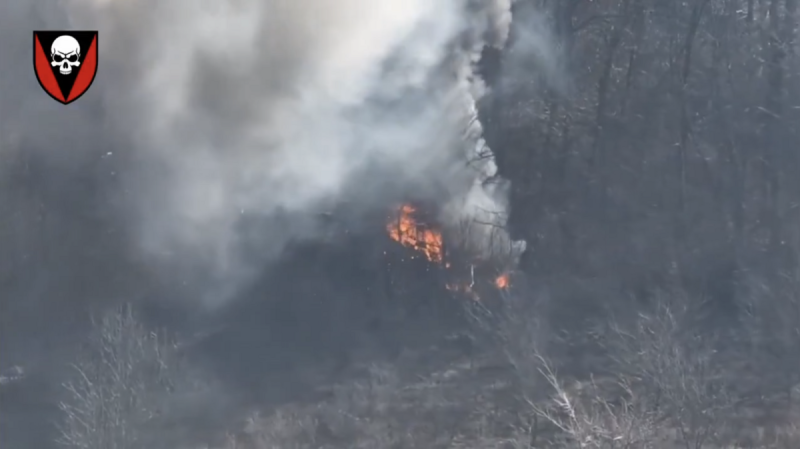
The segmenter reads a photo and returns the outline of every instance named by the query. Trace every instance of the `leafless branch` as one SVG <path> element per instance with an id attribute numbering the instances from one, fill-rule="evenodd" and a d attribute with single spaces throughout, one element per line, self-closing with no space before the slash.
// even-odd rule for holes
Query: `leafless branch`
<path id="1" fill-rule="evenodd" d="M 141 432 L 150 421 L 159 415 L 159 396 L 169 394 L 173 387 L 170 369 L 174 367 L 173 353 L 174 345 L 162 336 L 147 330 L 137 321 L 130 306 L 125 306 L 105 316 L 96 324 L 95 332 L 82 359 L 74 364 L 75 379 L 64 384 L 68 397 L 58 405 L 63 414 L 59 442 L 68 448 L 93 449 L 139 449 L 142 445 Z"/>

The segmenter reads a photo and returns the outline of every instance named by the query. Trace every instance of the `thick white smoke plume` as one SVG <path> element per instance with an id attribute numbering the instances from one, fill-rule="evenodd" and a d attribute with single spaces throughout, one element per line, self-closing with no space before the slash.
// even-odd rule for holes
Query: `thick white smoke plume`
<path id="1" fill-rule="evenodd" d="M 70 0 L 72 26 L 100 30 L 101 70 L 124 85 L 110 101 L 109 114 L 118 114 L 146 168 L 128 180 L 131 189 L 145 192 L 133 218 L 140 247 L 156 266 L 193 261 L 187 272 L 198 269 L 226 288 L 211 294 L 224 296 L 258 267 L 249 261 L 252 252 L 277 251 L 292 237 L 314 237 L 313 225 L 294 219 L 278 230 L 258 222 L 284 214 L 310 214 L 357 184 L 365 202 L 380 192 L 385 176 L 395 176 L 405 184 L 428 183 L 432 176 L 447 189 L 445 219 L 454 224 L 468 217 L 497 223 L 505 209 L 505 193 L 481 186 L 496 170 L 492 160 L 478 157 L 487 150 L 481 139 L 475 104 L 485 88 L 472 70 L 483 44 L 504 46 L 511 22 L 510 0 Z M 476 246 L 486 248 L 490 233 L 497 243 L 496 226 L 485 226 L 486 231 L 473 232 Z"/>

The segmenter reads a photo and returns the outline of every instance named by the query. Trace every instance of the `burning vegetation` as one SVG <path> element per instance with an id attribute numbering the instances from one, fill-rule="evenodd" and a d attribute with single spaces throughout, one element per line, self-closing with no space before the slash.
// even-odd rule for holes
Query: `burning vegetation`
<path id="1" fill-rule="evenodd" d="M 402 245 L 413 249 L 423 254 L 430 262 L 441 264 L 444 260 L 442 235 L 440 231 L 428 228 L 416 220 L 414 215 L 418 211 L 413 206 L 406 204 L 400 207 L 396 217 L 393 217 L 387 225 L 387 230 L 390 237 Z"/>
<path id="2" fill-rule="evenodd" d="M 441 230 L 423 222 L 418 217 L 419 213 L 417 208 L 410 204 L 403 204 L 397 208 L 396 212 L 388 221 L 386 227 L 389 237 L 403 246 L 412 249 L 422 255 L 430 262 L 440 266 L 449 272 L 454 271 L 458 264 L 448 260 L 445 243 Z M 475 289 L 476 280 L 475 273 L 475 264 L 469 264 L 469 279 L 465 280 L 465 276 L 456 276 L 456 281 L 448 282 L 444 285 L 449 291 L 467 296 L 475 300 L 480 299 Z M 504 290 L 510 287 L 510 274 L 502 273 L 493 280 L 493 284 L 497 289 Z"/>
<path id="3" fill-rule="evenodd" d="M 503 290 L 507 289 L 510 285 L 510 276 L 508 273 L 504 273 L 496 277 L 494 282 L 496 287 L 499 289 Z"/>

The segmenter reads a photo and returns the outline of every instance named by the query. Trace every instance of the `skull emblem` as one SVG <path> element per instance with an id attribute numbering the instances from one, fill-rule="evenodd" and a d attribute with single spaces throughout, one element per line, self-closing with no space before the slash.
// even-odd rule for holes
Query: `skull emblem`
<path id="1" fill-rule="evenodd" d="M 55 39 L 51 47 L 51 66 L 55 67 L 58 66 L 60 74 L 65 75 L 71 74 L 74 67 L 80 66 L 80 46 L 78 42 L 74 37 L 67 35 L 62 35 Z"/>

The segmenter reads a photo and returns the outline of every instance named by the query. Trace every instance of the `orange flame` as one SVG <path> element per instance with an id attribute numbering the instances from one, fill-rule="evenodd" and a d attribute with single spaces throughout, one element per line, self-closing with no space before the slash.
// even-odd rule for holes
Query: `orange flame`
<path id="1" fill-rule="evenodd" d="M 441 265 L 450 272 L 452 262 L 444 260 L 443 241 L 441 232 L 430 228 L 418 222 L 415 216 L 417 209 L 408 203 L 400 206 L 395 217 L 391 218 L 386 226 L 390 238 L 404 246 L 412 249 L 424 255 L 428 261 Z M 475 268 L 473 264 L 470 271 L 469 282 L 459 282 L 449 283 L 444 286 L 450 291 L 469 297 L 477 301 L 481 300 L 475 288 Z M 510 288 L 510 276 L 507 272 L 493 279 L 494 285 L 501 290 Z"/>
<path id="2" fill-rule="evenodd" d="M 416 209 L 410 205 L 403 205 L 399 210 L 398 219 L 390 221 L 387 225 L 387 230 L 391 238 L 404 246 L 414 249 L 424 254 L 428 260 L 435 263 L 439 263 L 443 262 L 443 256 L 442 237 L 441 233 L 435 230 L 426 229 L 415 220 L 414 216 Z"/>
<path id="3" fill-rule="evenodd" d="M 496 287 L 499 289 L 504 290 L 510 287 L 510 277 L 508 273 L 504 273 L 496 278 L 494 282 Z"/>

